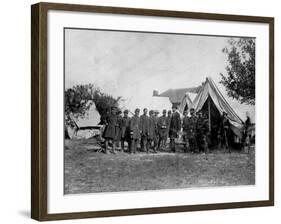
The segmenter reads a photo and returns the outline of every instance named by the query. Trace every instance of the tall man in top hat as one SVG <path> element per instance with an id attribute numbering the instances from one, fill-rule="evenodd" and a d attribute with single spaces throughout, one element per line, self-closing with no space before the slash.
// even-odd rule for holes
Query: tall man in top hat
<path id="1" fill-rule="evenodd" d="M 130 122 L 130 128 L 131 144 L 130 153 L 136 153 L 138 144 L 141 137 L 140 124 L 140 118 L 139 116 L 140 110 L 141 109 L 137 108 L 134 115 L 131 119 Z"/>
<path id="2" fill-rule="evenodd" d="M 170 122 L 169 127 L 170 146 L 170 148 L 171 152 L 175 152 L 175 140 L 178 136 L 178 134 L 181 128 L 181 120 L 180 115 L 177 111 L 177 108 L 174 104 L 172 107 L 172 113 Z"/>
<path id="3" fill-rule="evenodd" d="M 146 108 L 144 108 L 143 113 L 140 117 L 140 123 L 141 139 L 141 145 L 142 151 L 144 151 L 148 152 L 149 148 L 148 150 L 147 144 L 147 140 L 149 128 L 149 118 L 147 114 L 148 113 L 148 109 Z"/>

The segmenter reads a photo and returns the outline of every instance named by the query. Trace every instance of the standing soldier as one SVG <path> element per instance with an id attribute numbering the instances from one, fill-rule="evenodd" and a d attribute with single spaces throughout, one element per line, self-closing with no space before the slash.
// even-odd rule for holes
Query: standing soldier
<path id="1" fill-rule="evenodd" d="M 106 126 L 104 131 L 103 136 L 105 139 L 105 152 L 107 155 L 108 151 L 108 146 L 110 141 L 112 144 L 112 153 L 116 154 L 115 153 L 116 133 L 116 132 L 118 125 L 116 111 L 116 107 L 111 107 L 111 110 L 109 114 L 105 117 L 105 121 L 104 122 Z"/>
<path id="2" fill-rule="evenodd" d="M 246 120 L 243 125 L 242 139 L 243 149 L 245 153 L 249 153 L 250 149 L 250 130 L 251 122 L 248 112 L 246 114 Z"/>
<path id="3" fill-rule="evenodd" d="M 169 132 L 170 128 L 170 124 L 171 120 L 172 112 L 170 109 L 168 112 L 167 118 L 168 122 L 168 126 L 167 131 L 165 142 L 165 149 L 168 141 Z"/>
<path id="4" fill-rule="evenodd" d="M 139 141 L 141 137 L 140 128 L 140 116 L 139 118 L 140 109 L 136 108 L 134 116 L 130 119 L 130 130 L 131 144 L 130 153 L 136 153 Z"/>
<path id="5" fill-rule="evenodd" d="M 128 149 L 130 149 L 130 128 L 129 124 L 130 122 L 130 118 L 128 116 L 129 111 L 127 110 L 125 110 L 124 113 L 124 115 L 122 119 L 121 120 L 120 126 L 121 132 L 121 151 L 124 152 L 124 150 L 125 146 L 124 148 L 125 140 L 128 144 Z"/>
<path id="6" fill-rule="evenodd" d="M 209 152 L 207 140 L 207 136 L 209 132 L 209 128 L 208 121 L 203 115 L 203 113 L 201 109 L 198 114 L 197 122 L 196 125 L 197 141 L 199 149 L 199 153 L 200 151 L 204 151 L 204 153 L 208 153 Z"/>
<path id="7" fill-rule="evenodd" d="M 189 150 L 193 153 L 198 152 L 198 146 L 196 137 L 196 132 L 197 118 L 195 114 L 195 110 L 196 109 L 192 108 L 190 110 L 190 117 L 188 117 L 184 118 L 183 125 L 183 132 L 185 133 L 186 137 L 186 142 L 187 142 L 189 146 Z"/>
<path id="8" fill-rule="evenodd" d="M 156 110 L 154 112 L 153 118 L 154 117 L 156 125 L 155 132 L 155 151 L 158 147 L 160 137 L 159 134 L 158 122 L 159 116 L 158 118 L 159 112 L 160 111 Z"/>
<path id="9" fill-rule="evenodd" d="M 187 113 L 186 109 L 183 113 L 183 123 L 182 121 L 183 134 L 184 150 L 185 154 L 187 152 L 188 140 L 188 135 L 187 131 L 188 133 L 189 121 L 189 116 L 188 118 Z"/>
<path id="10" fill-rule="evenodd" d="M 148 137 L 148 142 L 147 146 L 148 150 L 152 147 L 155 154 L 157 151 L 156 152 L 157 143 L 157 137 L 156 133 L 157 125 L 156 117 L 154 116 L 154 112 L 155 111 L 151 110 L 149 112 L 149 120 Z"/>
<path id="11" fill-rule="evenodd" d="M 178 132 L 180 131 L 181 127 L 181 121 L 180 114 L 176 111 L 178 107 L 174 106 L 172 108 L 172 113 L 170 122 L 169 127 L 170 146 L 170 150 L 171 152 L 175 152 L 176 151 L 175 146 L 175 140 L 178 136 Z"/>
<path id="12" fill-rule="evenodd" d="M 158 145 L 158 149 L 159 151 L 161 147 L 162 149 L 165 144 L 165 141 L 167 133 L 168 125 L 168 120 L 166 116 L 167 111 L 163 109 L 162 116 L 158 118 L 157 122 L 157 126 L 159 137 Z"/>
<path id="13" fill-rule="evenodd" d="M 121 129 L 122 115 L 122 111 L 118 109 L 117 108 L 116 116 L 117 114 L 117 119 L 116 134 L 116 146 L 119 150 L 120 146 L 121 134 Z"/>
<path id="14" fill-rule="evenodd" d="M 147 108 L 144 108 L 143 113 L 144 114 L 140 116 L 140 123 L 141 139 L 141 147 L 142 151 L 146 151 L 148 153 L 147 141 L 149 125 L 149 117 L 147 116 L 148 110 Z"/>
<path id="15" fill-rule="evenodd" d="M 229 152 L 230 154 L 230 151 L 228 141 L 228 135 L 230 127 L 230 124 L 227 118 L 227 113 L 225 112 L 223 112 L 221 120 L 220 129 L 220 148 L 223 149 L 224 152 Z"/>

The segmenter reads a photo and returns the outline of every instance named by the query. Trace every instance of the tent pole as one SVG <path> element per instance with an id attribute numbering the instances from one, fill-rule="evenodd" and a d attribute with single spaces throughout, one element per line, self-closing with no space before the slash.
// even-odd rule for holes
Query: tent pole
<path id="1" fill-rule="evenodd" d="M 210 102 L 210 98 L 208 98 L 208 117 L 209 127 L 209 131 L 211 131 L 211 109 L 210 106 L 211 108 Z"/>

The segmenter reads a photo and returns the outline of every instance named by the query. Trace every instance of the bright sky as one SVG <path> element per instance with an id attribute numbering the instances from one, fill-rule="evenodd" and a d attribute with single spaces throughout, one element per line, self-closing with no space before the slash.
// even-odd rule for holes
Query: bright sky
<path id="1" fill-rule="evenodd" d="M 226 55 L 221 51 L 227 44 L 227 37 L 221 37 L 188 35 L 179 35 L 148 33 L 127 32 L 92 30 L 65 29 L 65 83 L 66 89 L 77 84 L 87 84 L 92 83 L 98 86 L 101 90 L 114 96 L 122 96 L 125 100 L 125 106 L 129 109 L 133 110 L 137 107 L 141 108 L 146 107 L 147 102 L 151 99 L 153 90 L 158 90 L 160 93 L 170 88 L 182 88 L 198 86 L 210 75 L 222 93 L 230 104 L 242 119 L 245 119 L 246 112 L 249 111 L 251 117 L 254 118 L 255 109 L 253 106 L 243 105 L 236 101 L 226 96 L 225 87 L 219 84 L 220 78 L 220 73 L 225 73 L 225 68 L 227 64 Z"/>

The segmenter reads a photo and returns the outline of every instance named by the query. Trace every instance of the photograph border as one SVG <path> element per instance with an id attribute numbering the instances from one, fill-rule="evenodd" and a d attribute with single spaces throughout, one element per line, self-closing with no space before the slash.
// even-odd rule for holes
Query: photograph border
<path id="1" fill-rule="evenodd" d="M 41 221 L 53 220 L 119 216 L 179 212 L 196 211 L 237 208 L 269 206 L 274 206 L 274 18 L 268 17 L 216 14 L 197 12 L 172 11 L 148 9 L 112 7 L 84 5 L 52 3 L 38 3 L 31 6 L 31 218 Z M 209 20 L 217 20 L 241 22 L 245 22 L 264 23 L 269 25 L 269 193 L 269 199 L 261 201 L 251 201 L 227 203 L 221 203 L 197 205 L 176 206 L 145 208 L 114 210 L 48 214 L 47 163 L 47 156 L 48 152 L 47 147 L 47 128 L 48 124 L 47 113 L 48 108 L 47 99 L 48 88 L 47 87 L 47 48 L 48 50 L 47 41 L 48 40 L 47 29 L 48 24 L 47 15 L 49 10 L 57 10 L 78 12 L 119 14 L 149 16 L 202 19 Z"/>

